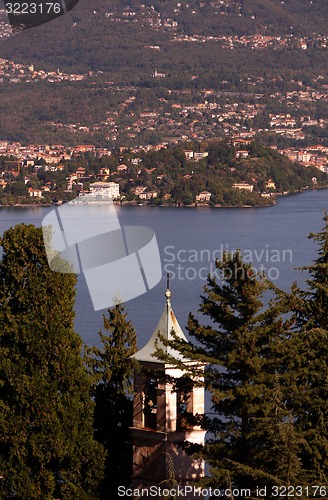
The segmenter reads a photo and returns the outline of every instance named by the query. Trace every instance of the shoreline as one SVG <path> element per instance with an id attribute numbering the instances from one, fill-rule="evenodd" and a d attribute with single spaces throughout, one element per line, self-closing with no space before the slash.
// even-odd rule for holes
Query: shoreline
<path id="1" fill-rule="evenodd" d="M 315 191 L 324 189 L 328 189 L 328 186 L 318 186 L 313 188 L 307 188 L 296 191 L 280 193 L 275 193 L 272 195 L 273 203 L 268 203 L 261 205 L 225 205 L 202 203 L 195 203 L 187 205 L 173 203 L 161 204 L 156 204 L 149 202 L 140 203 L 140 201 L 132 200 L 134 201 L 113 201 L 114 205 L 120 206 L 147 207 L 159 207 L 163 208 L 167 207 L 182 208 L 213 208 L 217 209 L 222 208 L 263 208 L 275 206 L 277 202 L 276 198 L 298 194 L 301 194 L 308 191 Z M 46 208 L 60 206 L 60 203 L 40 203 L 26 204 L 18 203 L 13 205 L 6 205 L 0 204 L 0 208 Z"/>

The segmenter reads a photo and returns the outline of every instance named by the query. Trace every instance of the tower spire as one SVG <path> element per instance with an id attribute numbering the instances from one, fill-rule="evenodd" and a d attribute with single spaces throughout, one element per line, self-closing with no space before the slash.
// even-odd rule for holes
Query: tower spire
<path id="1" fill-rule="evenodd" d="M 175 350 L 169 345 L 165 345 L 159 338 L 159 334 L 169 341 L 174 340 L 172 333 L 173 329 L 177 337 L 186 342 L 187 340 L 176 318 L 172 309 L 170 300 L 171 296 L 170 285 L 170 276 L 168 273 L 167 278 L 167 288 L 165 293 L 166 301 L 165 307 L 162 315 L 151 337 L 145 346 L 131 357 L 139 361 L 144 362 L 159 363 L 165 366 L 165 363 L 157 358 L 155 354 L 158 349 L 162 349 L 166 353 L 180 360 L 187 361 L 182 354 Z"/>
<path id="2" fill-rule="evenodd" d="M 167 288 L 165 294 L 166 298 L 166 302 L 167 306 L 171 306 L 170 299 L 171 295 L 170 286 L 170 275 L 171 274 L 167 273 Z"/>

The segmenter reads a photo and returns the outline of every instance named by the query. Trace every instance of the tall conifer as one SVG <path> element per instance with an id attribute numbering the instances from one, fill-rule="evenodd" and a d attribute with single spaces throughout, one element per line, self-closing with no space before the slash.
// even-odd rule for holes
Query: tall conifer
<path id="1" fill-rule="evenodd" d="M 256 486 L 280 484 L 287 479 L 285 468 L 281 467 L 280 458 L 289 456 L 288 478 L 299 478 L 301 472 L 297 453 L 299 440 L 295 433 L 295 445 L 289 449 L 288 440 L 293 418 L 289 411 L 285 411 L 281 395 L 280 410 L 274 398 L 276 387 L 276 373 L 284 373 L 281 356 L 289 325 L 289 321 L 282 318 L 288 301 L 284 293 L 279 291 L 263 277 L 256 275 L 251 265 L 243 262 L 240 252 L 225 253 L 221 261 L 216 263 L 218 277 L 208 277 L 199 311 L 210 320 L 205 326 L 191 314 L 189 318 L 188 329 L 191 336 L 195 338 L 196 343 L 184 345 L 176 341 L 175 345 L 186 357 L 209 364 L 206 374 L 207 386 L 211 393 L 215 418 L 205 420 L 207 428 L 214 437 L 200 453 L 209 462 L 211 476 L 205 479 L 205 485 L 232 485 L 239 488 L 250 488 L 254 496 Z M 276 460 L 271 457 L 273 441 L 278 430 L 281 440 L 276 449 Z M 265 309 L 263 303 L 275 289 L 276 293 Z"/>
<path id="2" fill-rule="evenodd" d="M 314 240 L 318 245 L 318 256 L 312 265 L 302 268 L 309 273 L 308 290 L 302 291 L 294 287 L 292 297 L 292 302 L 295 321 L 297 326 L 286 350 L 287 355 L 288 370 L 286 383 L 289 387 L 289 405 L 296 417 L 296 424 L 303 439 L 303 444 L 301 457 L 307 473 L 309 483 L 327 484 L 328 478 L 328 339 L 328 214 L 324 216 L 325 227 L 318 234 L 310 234 L 309 238 Z"/>
<path id="3" fill-rule="evenodd" d="M 0 476 L 0 486 L 1 498 L 42 499 L 68 499 L 77 498 L 84 500 L 96 498 L 98 484 L 102 476 L 104 457 L 103 449 L 93 438 L 93 405 L 90 394 L 90 378 L 84 366 L 81 354 L 82 341 L 73 329 L 76 275 L 54 273 L 49 268 L 44 248 L 42 230 L 21 224 L 5 232 L 0 242 L 4 253 L 0 268 Z"/>
<path id="4" fill-rule="evenodd" d="M 99 337 L 102 344 L 100 348 L 94 347 L 87 350 L 87 359 L 95 378 L 95 400 L 96 404 L 95 419 L 95 435 L 98 441 L 103 444 L 107 452 L 106 471 L 105 478 L 102 485 L 102 498 L 116 498 L 118 486 L 129 486 L 132 474 L 132 449 L 131 434 L 129 428 L 132 424 L 132 414 L 133 404 L 129 395 L 132 391 L 132 384 L 133 366 L 130 357 L 137 349 L 135 330 L 131 322 L 127 320 L 127 315 L 123 305 L 119 303 L 108 311 L 108 316 L 103 317 L 105 333 L 100 330 Z"/>

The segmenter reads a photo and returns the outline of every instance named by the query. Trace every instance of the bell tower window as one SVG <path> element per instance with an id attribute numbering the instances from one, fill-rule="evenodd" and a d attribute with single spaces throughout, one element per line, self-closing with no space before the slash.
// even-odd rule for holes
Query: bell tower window
<path id="1" fill-rule="evenodd" d="M 194 422 L 193 413 L 192 403 L 193 389 L 193 382 L 189 377 L 183 376 L 177 381 L 176 387 L 177 415 L 177 430 L 185 430 L 193 427 L 193 420 Z"/>
<path id="2" fill-rule="evenodd" d="M 157 429 L 157 381 L 154 379 L 150 379 L 148 386 L 144 389 L 144 403 L 143 407 L 144 419 L 144 427 L 152 429 Z"/>

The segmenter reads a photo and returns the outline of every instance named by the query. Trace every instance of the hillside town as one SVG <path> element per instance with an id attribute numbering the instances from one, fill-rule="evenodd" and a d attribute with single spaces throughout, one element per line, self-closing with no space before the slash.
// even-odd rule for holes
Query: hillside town
<path id="1" fill-rule="evenodd" d="M 174 36 L 173 40 L 176 42 L 203 43 L 210 42 L 218 43 L 222 48 L 234 49 L 238 47 L 242 47 L 260 50 L 261 49 L 273 48 L 274 49 L 291 47 L 306 50 L 310 48 L 317 47 L 321 49 L 326 49 L 328 44 L 328 36 L 324 35 L 309 37 L 297 37 L 293 35 L 287 36 L 278 36 L 258 34 L 243 36 L 230 36 L 224 35 L 220 36 L 204 35 L 188 35 L 180 34 Z"/>
<path id="2" fill-rule="evenodd" d="M 140 43 L 142 75 L 124 74 L 119 70 L 93 70 L 93 63 L 88 65 L 88 71 L 76 70 L 83 65 L 71 65 L 65 70 L 39 60 L 22 63 L 10 58 L 0 58 L 0 81 L 6 109 L 15 102 L 15 114 L 4 113 L 0 133 L 0 155 L 2 159 L 0 183 L 0 202 L 16 203 L 20 197 L 31 202 L 50 203 L 54 201 L 65 201 L 89 192 L 93 183 L 116 183 L 119 188 L 116 199 L 121 202 L 149 203 L 183 199 L 185 203 L 221 204 L 222 200 L 209 181 L 201 182 L 199 190 L 195 188 L 194 176 L 203 174 L 196 164 L 205 169 L 213 165 L 208 159 L 208 144 L 214 140 L 230 142 L 234 159 L 225 173 L 229 182 L 221 188 L 271 198 L 276 193 L 288 191 L 288 186 L 278 185 L 269 173 L 256 171 L 256 159 L 251 152 L 252 142 L 275 151 L 295 164 L 309 169 L 312 173 L 306 185 L 316 186 L 317 174 L 328 174 L 327 114 L 328 80 L 325 71 L 317 65 L 311 75 L 293 72 L 293 77 L 282 68 L 275 71 L 245 72 L 243 58 L 236 63 L 235 70 L 216 77 L 209 72 L 205 78 L 193 58 L 187 72 L 176 74 L 161 56 L 170 47 L 177 51 L 189 49 L 190 43 L 204 47 L 209 57 L 212 48 L 225 55 L 228 67 L 231 50 L 270 55 L 296 53 L 300 57 L 315 53 L 318 58 L 327 51 L 328 36 L 319 33 L 305 34 L 290 32 L 278 35 L 263 24 L 254 34 L 213 32 L 202 28 L 201 18 L 208 19 L 210 13 L 221 21 L 227 16 L 233 17 L 236 23 L 247 21 L 256 25 L 257 15 L 241 2 L 230 0 L 213 0 L 209 2 L 187 3 L 169 2 L 163 6 L 144 4 L 115 4 L 90 11 L 88 21 L 116 26 L 136 25 L 137 32 L 141 28 L 149 29 L 158 39 L 146 36 Z M 189 168 L 184 171 L 177 195 L 173 187 L 177 184 L 163 168 L 144 162 L 146 153 L 168 150 L 175 146 L 182 149 Z M 70 28 L 78 31 L 80 20 L 76 19 Z M 40 89 L 45 100 L 35 99 Z M 98 168 L 90 166 L 94 160 Z"/>
<path id="3" fill-rule="evenodd" d="M 60 114 L 53 112 L 51 98 L 48 94 L 47 110 L 37 109 L 34 128 L 45 136 L 50 135 L 68 136 L 66 145 L 88 142 L 112 147 L 118 144 L 130 147 L 192 139 L 199 141 L 220 135 L 225 136 L 239 135 L 244 138 L 256 138 L 257 134 L 274 136 L 275 140 L 267 145 L 282 140 L 303 141 L 314 144 L 313 137 L 324 137 L 328 122 L 325 104 L 328 100 L 328 81 L 324 69 L 316 65 L 310 79 L 303 75 L 291 77 L 283 70 L 245 73 L 244 62 L 236 63 L 235 71 L 229 76 L 203 81 L 202 69 L 197 70 L 196 57 L 190 60 L 190 74 L 181 71 L 177 61 L 178 74 L 168 67 L 162 56 L 168 51 L 190 51 L 190 44 L 202 47 L 206 55 L 216 51 L 228 61 L 231 51 L 250 51 L 283 59 L 292 53 L 300 57 L 315 54 L 319 61 L 328 52 L 328 35 L 319 33 L 305 34 L 294 33 L 291 25 L 290 33 L 272 34 L 268 25 L 254 26 L 254 34 L 207 33 L 201 22 L 210 14 L 222 21 L 228 17 L 256 22 L 258 16 L 241 2 L 228 0 L 214 0 L 210 2 L 186 3 L 170 2 L 161 9 L 157 4 L 113 4 L 111 8 L 90 10 L 90 22 L 103 23 L 107 30 L 124 29 L 126 24 L 147 30 L 153 35 L 140 45 L 140 57 L 145 61 L 140 65 L 147 67 L 142 81 L 131 72 L 128 79 L 117 70 L 95 68 L 91 60 L 87 71 L 72 71 L 62 69 L 60 64 L 51 66 L 51 57 L 46 64 L 32 60 L 23 63 L 13 58 L 0 58 L 0 83 L 8 96 L 6 102 L 7 108 L 18 91 L 22 103 L 24 90 L 35 92 L 36 86 L 45 83 L 57 91 L 57 101 L 62 110 Z M 96 113 L 79 113 L 73 103 L 90 99 L 94 103 L 98 95 L 101 100 Z M 157 90 L 157 99 L 145 99 L 145 89 L 153 88 Z M 14 129 L 4 138 L 13 139 L 18 125 L 9 124 Z M 67 85 L 68 97 L 66 101 L 61 92 L 63 82 Z M 79 18 L 71 25 L 72 32 L 79 30 Z M 8 113 L 6 113 L 6 125 L 2 127 L 8 131 Z M 149 60 L 153 61 L 151 69 L 145 64 Z M 26 120 L 28 113 L 20 119 Z M 179 77 L 182 83 L 177 85 Z M 26 137 L 29 131 L 24 131 Z"/>
<path id="4" fill-rule="evenodd" d="M 0 58 L 0 83 L 4 83 L 6 81 L 10 83 L 35 83 L 39 81 L 46 81 L 50 83 L 57 83 L 65 81 L 75 82 L 76 81 L 81 81 L 85 79 L 87 75 L 75 74 L 68 74 L 57 69 L 56 71 L 47 71 L 40 69 L 36 69 L 33 64 L 27 66 L 23 64 L 19 64 L 12 61 Z"/>
<path id="5" fill-rule="evenodd" d="M 119 148 L 119 153 L 114 155 L 109 149 L 97 147 L 91 144 L 68 148 L 63 145 L 33 145 L 23 146 L 19 143 L 0 141 L 0 203 L 4 201 L 12 204 L 16 202 L 49 204 L 55 202 L 68 201 L 78 196 L 106 194 L 118 203 L 148 203 L 172 201 L 167 174 L 161 173 L 156 166 L 148 169 L 143 162 L 144 154 L 168 150 L 175 145 L 165 143 L 155 146 L 148 145 L 140 148 Z M 307 167 L 315 167 L 318 171 L 328 174 L 328 148 L 319 144 L 299 150 L 289 148 L 277 151 L 295 163 Z M 249 160 L 253 160 L 251 150 L 252 140 L 234 136 L 230 141 L 235 163 L 241 165 Z M 183 176 L 182 181 L 188 183 L 195 173 L 198 164 L 206 165 L 209 154 L 206 150 L 183 149 L 185 160 L 191 167 L 190 173 Z M 231 189 L 251 193 L 256 189 L 258 179 L 252 177 L 253 183 L 238 177 L 231 184 Z M 260 194 L 263 198 L 271 198 L 280 193 L 274 181 L 267 176 Z M 213 200 L 211 191 L 201 188 L 190 202 L 196 204 L 209 204 Z M 92 171 L 88 167 L 80 165 L 88 164 L 88 159 L 96 158 L 105 165 Z M 314 175 L 311 182 L 312 187 L 316 187 L 317 179 Z M 235 167 L 230 169 L 232 174 L 237 171 Z"/>
<path id="6" fill-rule="evenodd" d="M 229 81 L 219 82 L 223 90 L 191 89 L 178 90 L 163 88 L 161 92 L 162 97 L 151 106 L 140 102 L 140 89 L 130 86 L 118 86 L 111 82 L 103 84 L 109 98 L 119 100 L 119 105 L 104 107 L 96 118 L 82 115 L 77 120 L 72 121 L 55 118 L 41 124 L 45 132 L 50 131 L 67 132 L 68 137 L 76 137 L 92 142 L 95 136 L 103 138 L 103 143 L 110 146 L 121 144 L 132 147 L 145 144 L 147 137 L 153 136 L 152 142 L 158 143 L 192 139 L 200 141 L 218 135 L 238 135 L 244 138 L 253 138 L 259 133 L 299 141 L 303 141 L 323 133 L 328 126 L 328 120 L 322 104 L 328 102 L 328 85 L 323 77 L 317 74 L 311 85 L 298 81 L 285 82 L 282 76 L 279 84 L 290 88 L 284 91 L 275 90 L 268 98 L 261 90 L 264 85 L 276 86 L 276 77 L 267 83 L 263 77 L 242 79 L 239 84 L 244 86 L 245 91 L 231 91 Z M 92 86 L 98 86 L 97 80 L 103 76 L 98 74 L 69 74 L 59 71 L 46 71 L 37 69 L 32 65 L 26 66 L 2 59 L 0 63 L 0 84 L 6 85 L 33 84 L 43 81 L 49 82 L 54 85 L 66 82 L 71 85 L 88 80 Z M 267 107 L 285 110 L 275 113 L 269 112 Z M 157 78 L 160 72 L 155 69 L 154 74 Z"/>

